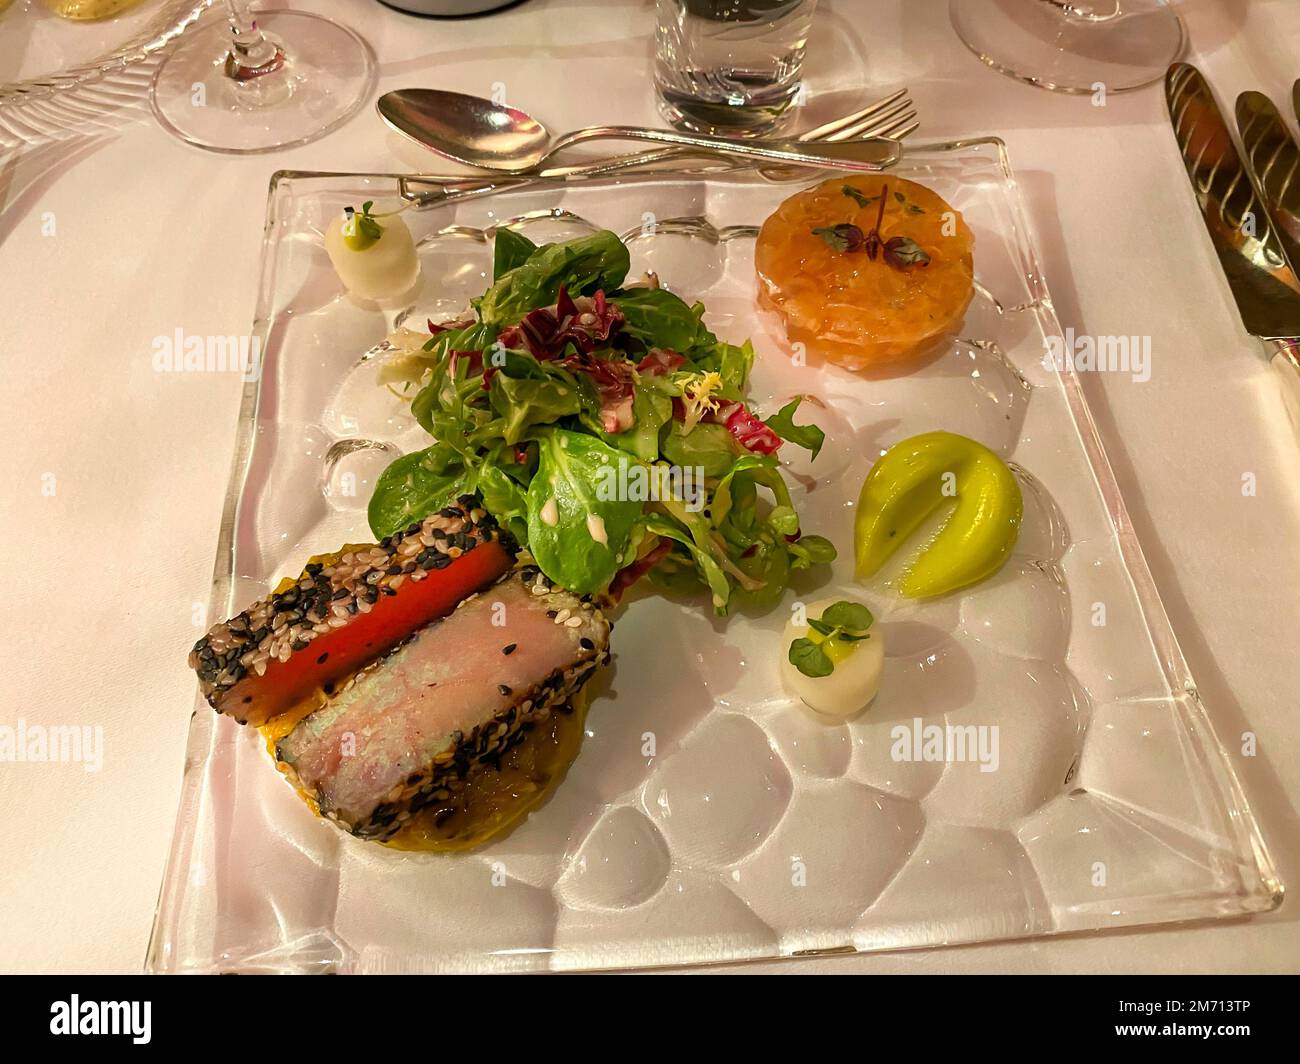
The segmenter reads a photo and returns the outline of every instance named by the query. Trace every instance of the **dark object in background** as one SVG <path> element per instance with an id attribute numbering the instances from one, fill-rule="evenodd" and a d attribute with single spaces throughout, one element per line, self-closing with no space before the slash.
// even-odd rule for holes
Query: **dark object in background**
<path id="1" fill-rule="evenodd" d="M 380 0 L 384 5 L 400 10 L 417 14 L 439 16 L 461 16 L 485 13 L 517 3 L 519 0 Z"/>

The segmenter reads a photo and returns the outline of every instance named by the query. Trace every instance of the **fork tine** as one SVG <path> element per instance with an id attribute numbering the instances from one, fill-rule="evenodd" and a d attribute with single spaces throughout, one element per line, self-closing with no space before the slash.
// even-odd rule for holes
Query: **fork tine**
<path id="1" fill-rule="evenodd" d="M 918 112 L 909 97 L 895 102 L 880 114 L 861 119 L 819 139 L 829 142 L 840 142 L 851 139 L 870 137 L 888 137 L 899 141 L 919 129 Z M 778 164 L 758 167 L 758 173 L 765 178 L 778 181 L 799 173 L 799 168 Z M 904 97 L 907 90 L 901 90 Z"/>
<path id="2" fill-rule="evenodd" d="M 911 114 L 905 115 L 874 132 L 874 136 L 900 139 L 913 132 L 919 127 L 918 115 L 914 110 Z"/>
<path id="3" fill-rule="evenodd" d="M 839 142 L 878 134 L 878 130 L 919 117 L 910 99 L 906 99 L 877 116 L 866 119 L 849 126 L 830 136 L 825 140 Z"/>
<path id="4" fill-rule="evenodd" d="M 834 134 L 851 125 L 878 114 L 882 110 L 904 98 L 909 90 L 904 88 L 854 113 L 832 120 L 798 135 L 797 139 L 801 141 L 810 141 L 828 139 Z"/>

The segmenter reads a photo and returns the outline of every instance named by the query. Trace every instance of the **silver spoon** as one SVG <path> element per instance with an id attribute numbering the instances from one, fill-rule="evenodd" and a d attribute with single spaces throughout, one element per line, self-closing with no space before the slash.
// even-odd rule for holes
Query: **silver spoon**
<path id="1" fill-rule="evenodd" d="M 473 96 L 439 90 L 405 89 L 381 95 L 376 108 L 389 127 L 442 156 L 467 165 L 512 174 L 535 173 L 557 153 L 572 145 L 598 139 L 631 139 L 692 148 L 764 162 L 832 166 L 847 170 L 878 171 L 896 163 L 902 154 L 897 140 L 875 139 L 812 146 L 794 139 L 744 141 L 644 127 L 610 126 L 587 128 L 553 139 L 543 125 L 525 112 Z"/>

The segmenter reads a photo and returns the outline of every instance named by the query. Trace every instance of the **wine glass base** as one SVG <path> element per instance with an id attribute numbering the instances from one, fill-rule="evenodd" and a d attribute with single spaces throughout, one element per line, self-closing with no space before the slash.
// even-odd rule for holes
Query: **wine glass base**
<path id="1" fill-rule="evenodd" d="M 280 69 L 245 81 L 232 80 L 223 72 L 231 38 L 230 26 L 223 21 L 186 34 L 155 72 L 150 103 L 158 120 L 171 134 L 202 149 L 231 154 L 253 154 L 304 144 L 329 133 L 355 114 L 371 93 L 375 83 L 375 60 L 368 44 L 351 29 L 322 17 L 295 10 L 257 11 L 258 28 L 283 47 L 286 58 Z"/>
<path id="2" fill-rule="evenodd" d="M 1159 81 L 1185 48 L 1186 34 L 1180 18 L 1161 0 L 1025 0 L 950 0 L 950 19 L 960 39 L 983 62 L 1002 73 L 1032 85 L 1064 93 L 1087 94 L 1123 92 Z"/>

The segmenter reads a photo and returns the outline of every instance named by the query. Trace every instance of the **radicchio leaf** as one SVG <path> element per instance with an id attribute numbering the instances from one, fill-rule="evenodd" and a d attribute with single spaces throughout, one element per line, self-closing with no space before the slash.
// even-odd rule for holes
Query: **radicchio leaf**
<path id="1" fill-rule="evenodd" d="M 637 371 L 643 376 L 655 376 L 672 372 L 686 363 L 685 357 L 672 350 L 661 348 L 652 348 L 649 352 L 637 365 Z"/>
<path id="2" fill-rule="evenodd" d="M 753 452 L 766 455 L 774 454 L 782 444 L 781 438 L 767 425 L 751 413 L 743 403 L 736 403 L 732 409 L 719 412 L 719 417 L 724 417 L 725 427 L 745 448 Z"/>
<path id="3" fill-rule="evenodd" d="M 597 291 L 594 296 L 572 298 L 563 286 L 559 291 L 555 306 L 535 309 L 525 314 L 518 324 L 505 329 L 499 337 L 506 347 L 526 350 L 540 361 L 557 358 L 570 343 L 580 352 L 588 352 L 608 341 L 612 333 L 622 324 L 623 316 L 617 307 L 607 301 L 603 291 Z"/>

